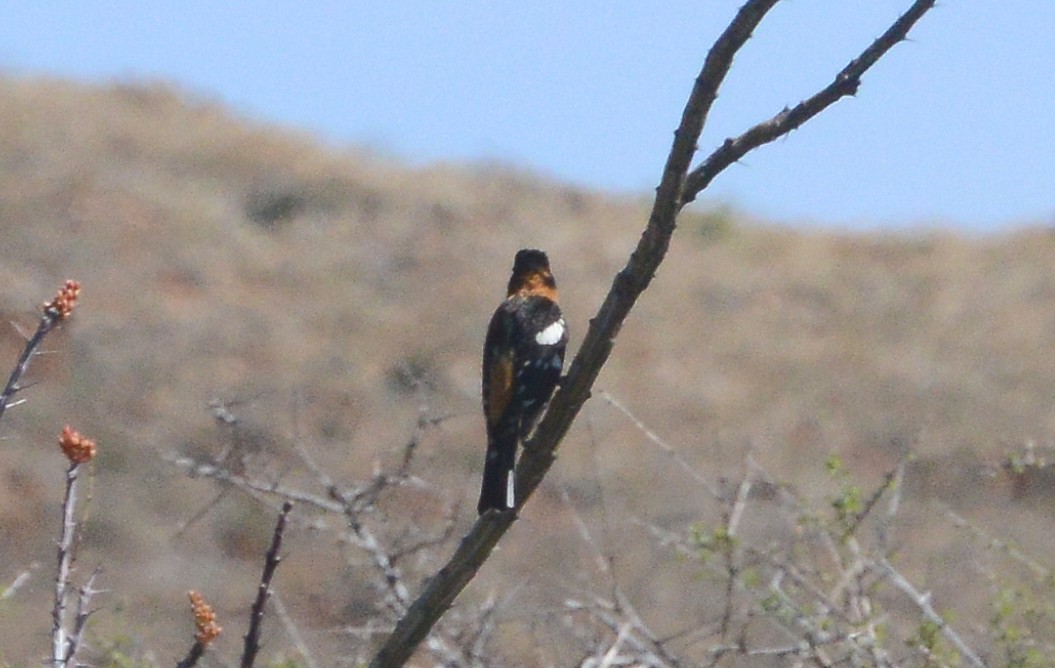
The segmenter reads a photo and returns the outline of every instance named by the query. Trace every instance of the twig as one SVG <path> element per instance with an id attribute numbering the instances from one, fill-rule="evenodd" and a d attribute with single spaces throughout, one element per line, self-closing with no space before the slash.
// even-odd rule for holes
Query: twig
<path id="1" fill-rule="evenodd" d="M 432 535 L 418 537 L 413 541 L 409 541 L 409 533 L 404 533 L 401 541 L 408 541 L 390 554 L 393 562 L 404 559 L 421 551 L 447 543 L 453 535 L 458 521 L 458 503 L 452 507 L 448 508 L 442 529 Z"/>
<path id="2" fill-rule="evenodd" d="M 884 558 L 879 563 L 891 583 L 909 597 L 929 622 L 934 625 L 968 663 L 976 668 L 985 668 L 985 664 L 981 659 L 934 609 L 930 603 L 929 596 L 920 592 L 898 571 Z"/>
<path id="3" fill-rule="evenodd" d="M 900 507 L 904 485 L 904 478 L 909 457 L 902 457 L 898 463 L 888 487 L 891 492 L 886 513 L 877 526 L 877 534 L 879 546 L 882 552 L 888 556 L 891 548 L 894 521 Z"/>
<path id="4" fill-rule="evenodd" d="M 259 642 L 265 606 L 271 592 L 271 583 L 275 572 L 281 560 L 280 551 L 283 536 L 288 516 L 294 505 L 287 500 L 283 505 L 275 527 L 271 544 L 265 556 L 265 563 L 256 598 L 252 606 L 249 627 L 244 640 L 244 648 L 240 664 L 241 668 L 252 668 L 259 649 Z"/>
<path id="5" fill-rule="evenodd" d="M 618 629 L 606 622 L 607 626 L 617 635 L 617 640 L 611 644 L 602 660 L 611 662 L 622 656 L 617 650 L 613 655 L 612 650 L 623 646 L 628 634 L 632 632 L 638 653 L 652 658 L 641 665 L 652 665 L 660 662 L 665 666 L 679 666 L 682 662 L 668 650 L 664 641 L 656 636 L 647 626 L 623 590 L 614 568 L 614 557 L 601 551 L 581 516 L 570 503 L 566 489 L 561 489 L 562 498 L 570 510 L 580 536 L 593 553 L 599 572 L 608 578 L 611 591 L 611 601 L 595 596 L 595 605 L 613 613 L 621 615 L 623 620 Z M 592 665 L 588 660 L 583 666 Z"/>
<path id="6" fill-rule="evenodd" d="M 221 482 L 230 483 L 246 491 L 274 495 L 287 501 L 310 505 L 331 513 L 344 513 L 344 507 L 338 503 L 320 496 L 304 492 L 272 482 L 263 482 L 232 473 L 229 469 L 209 463 L 203 463 L 187 457 L 172 457 L 169 461 L 184 469 L 185 473 L 191 477 L 201 476 L 213 479 Z"/>
<path id="7" fill-rule="evenodd" d="M 62 321 L 69 318 L 79 296 L 80 286 L 77 281 L 68 280 L 53 301 L 44 304 L 43 314 L 36 331 L 28 340 L 3 390 L 0 394 L 0 419 L 8 407 L 12 405 L 11 400 L 21 388 L 19 381 L 26 372 L 33 357 L 38 354 L 37 350 L 47 335 Z"/>
<path id="8" fill-rule="evenodd" d="M 449 419 L 451 415 L 446 415 L 435 417 L 428 417 L 424 407 L 419 415 L 414 431 L 403 447 L 399 465 L 394 473 L 387 473 L 379 467 L 368 485 L 354 490 L 351 494 L 344 494 L 346 501 L 356 508 L 362 508 L 374 505 L 382 492 L 392 485 L 403 485 L 409 482 L 422 482 L 411 476 L 410 471 L 415 454 L 420 444 L 421 439 L 428 428 L 436 426 Z"/>
<path id="9" fill-rule="evenodd" d="M 513 513 L 488 512 L 484 514 L 461 543 L 447 564 L 428 580 L 422 592 L 410 606 L 370 663 L 371 668 L 402 666 L 457 596 L 473 577 L 514 519 Z"/>
<path id="10" fill-rule="evenodd" d="M 195 641 L 192 645 L 186 656 L 177 663 L 177 668 L 193 668 L 204 654 L 206 647 L 204 644 L 199 641 Z"/>
<path id="11" fill-rule="evenodd" d="M 1030 570 L 1036 578 L 1047 580 L 1051 577 L 1052 571 L 1032 558 L 1013 544 L 990 535 L 982 529 L 968 520 L 945 504 L 941 504 L 946 514 L 950 519 L 955 527 L 968 530 L 977 539 L 983 543 L 986 547 L 1002 553 L 1011 559 L 1020 563 Z"/>
<path id="12" fill-rule="evenodd" d="M 25 570 L 21 573 L 5 588 L 0 593 L 0 601 L 6 600 L 16 594 L 19 589 L 26 584 L 31 576 L 34 566 L 30 569 Z"/>
<path id="13" fill-rule="evenodd" d="M 74 561 L 73 548 L 78 527 L 74 516 L 77 503 L 77 481 L 81 465 L 90 462 L 96 455 L 96 445 L 94 441 L 86 438 L 66 425 L 58 439 L 60 447 L 69 463 L 66 475 L 66 483 L 62 509 L 62 524 L 57 549 L 57 567 L 55 587 L 55 597 L 52 612 L 53 627 L 52 636 L 52 663 L 57 668 L 65 668 L 72 659 L 79 641 L 78 623 L 83 623 L 79 610 L 73 632 L 66 628 L 67 608 L 71 585 L 70 580 Z M 85 604 L 84 591 L 91 591 L 94 574 L 82 592 L 82 600 Z"/>
<path id="14" fill-rule="evenodd" d="M 681 661 L 668 650 L 663 639 L 659 638 L 645 623 L 635 607 L 621 589 L 617 589 L 615 593 L 616 610 L 622 613 L 624 617 L 630 624 L 643 644 L 647 645 L 644 651 L 652 662 L 675 668 L 682 665 Z"/>
<path id="15" fill-rule="evenodd" d="M 405 613 L 410 603 L 410 595 L 400 571 L 393 563 L 391 558 L 371 531 L 361 520 L 353 502 L 349 499 L 335 486 L 331 486 L 329 491 L 333 499 L 342 505 L 343 512 L 359 546 L 371 555 L 376 568 L 380 571 L 388 592 L 389 604 L 397 616 Z"/>
<path id="16" fill-rule="evenodd" d="M 378 468 L 366 483 L 347 487 L 337 484 L 314 459 L 297 437 L 293 441 L 295 450 L 304 466 L 317 480 L 324 492 L 320 494 L 285 486 L 278 482 L 258 480 L 232 471 L 224 465 L 177 456 L 169 457 L 170 461 L 184 469 L 187 475 L 207 477 L 228 484 L 258 499 L 265 494 L 287 501 L 306 504 L 327 512 L 343 515 L 350 530 L 346 541 L 366 552 L 378 572 L 386 607 L 393 621 L 402 616 L 409 606 L 411 598 L 402 573 L 396 565 L 396 560 L 432 544 L 445 541 L 454 532 L 454 515 L 439 535 L 425 538 L 400 550 L 390 550 L 364 521 L 364 515 L 374 510 L 379 497 L 388 488 L 399 485 L 418 485 L 422 482 L 410 475 L 414 455 L 426 430 L 444 422 L 450 416 L 430 417 L 422 410 L 413 433 L 404 446 L 397 467 L 392 473 Z M 237 426 L 241 421 L 225 402 L 214 400 L 210 404 L 217 419 L 227 425 Z M 443 639 L 435 635 L 429 638 L 429 648 L 446 660 L 457 656 Z"/>
<path id="17" fill-rule="evenodd" d="M 571 503 L 570 495 L 565 487 L 561 487 L 560 492 L 563 503 L 570 511 L 572 520 L 582 540 L 591 549 L 598 572 L 608 577 L 613 588 L 619 586 L 612 568 L 612 557 L 601 550 L 581 515 Z"/>
<path id="18" fill-rule="evenodd" d="M 77 481 L 80 465 L 72 462 L 66 473 L 66 484 L 62 510 L 62 525 L 57 550 L 57 558 L 58 564 L 56 576 L 54 605 L 52 611 L 53 629 L 52 633 L 53 665 L 57 668 L 61 668 L 67 665 L 67 658 L 69 638 L 65 623 L 70 586 L 70 578 L 73 561 L 73 553 L 72 549 L 76 527 L 74 516 L 76 504 Z"/>
<path id="19" fill-rule="evenodd" d="M 832 661 L 823 648 L 836 642 L 840 639 L 839 635 L 824 628 L 824 623 L 818 624 L 813 621 L 809 612 L 803 609 L 782 587 L 783 579 L 783 573 L 778 572 L 770 579 L 769 590 L 783 605 L 785 614 L 790 615 L 790 620 L 783 619 L 784 615 L 777 615 L 772 618 L 789 627 L 788 631 L 795 638 L 802 632 L 804 645 L 810 652 L 809 656 L 819 665 L 827 667 L 832 666 Z"/>
<path id="20" fill-rule="evenodd" d="M 85 584 L 79 590 L 73 629 L 69 634 L 67 643 L 68 647 L 65 659 L 67 666 L 71 663 L 80 646 L 84 629 L 89 618 L 94 611 L 89 608 L 92 596 L 99 592 L 93 588 L 95 580 L 100 573 L 102 568 L 96 568 Z"/>
<path id="21" fill-rule="evenodd" d="M 597 597 L 592 604 L 571 598 L 564 602 L 565 608 L 571 611 L 581 611 L 587 613 L 598 622 L 606 627 L 614 634 L 618 635 L 625 628 L 629 629 L 623 639 L 624 644 L 636 652 L 641 663 L 647 666 L 658 666 L 664 668 L 676 668 L 679 664 L 664 653 L 658 653 L 654 650 L 661 648 L 648 629 L 639 625 L 640 618 L 627 619 L 619 613 L 623 612 L 616 603 Z"/>
<path id="22" fill-rule="evenodd" d="M 693 480 L 710 493 L 712 497 L 721 499 L 722 496 L 711 480 L 704 476 L 683 457 L 676 448 L 666 442 L 638 418 L 623 404 L 607 391 L 601 391 L 598 396 L 614 407 L 633 423 L 636 428 L 644 434 L 647 439 L 657 446 L 666 454 L 672 458 Z"/>
<path id="23" fill-rule="evenodd" d="M 896 490 L 896 486 L 903 479 L 905 466 L 904 457 L 896 466 L 885 474 L 883 482 L 863 504 L 861 510 L 854 514 L 839 538 L 845 540 L 855 535 L 859 526 L 870 514 L 885 493 L 892 490 Z M 895 493 L 888 507 L 888 518 L 892 518 L 899 506 L 899 494 Z"/>
<path id="24" fill-rule="evenodd" d="M 465 644 L 468 648 L 468 658 L 470 666 L 483 666 L 487 665 L 484 653 L 486 645 L 492 636 L 496 627 L 495 614 L 497 606 L 495 598 L 493 594 L 488 597 L 480 608 L 475 632 Z"/>
<path id="25" fill-rule="evenodd" d="M 685 182 L 683 204 L 688 204 L 713 181 L 716 176 L 752 150 L 772 141 L 793 131 L 843 97 L 855 95 L 861 83 L 861 77 L 896 44 L 906 39 L 909 32 L 918 20 L 936 4 L 936 0 L 916 0 L 905 13 L 894 22 L 889 29 L 838 73 L 831 84 L 814 95 L 789 109 L 785 109 L 771 118 L 756 125 L 738 137 L 728 139 L 705 160 L 689 174 Z"/>
<path id="26" fill-rule="evenodd" d="M 748 0 L 712 47 L 687 102 L 663 172 L 649 220 L 626 266 L 616 275 L 609 293 L 589 326 L 582 345 L 517 465 L 518 511 L 542 481 L 555 459 L 555 451 L 590 395 L 593 384 L 612 351 L 614 341 L 634 304 L 650 283 L 667 252 L 680 209 L 723 169 L 754 147 L 792 130 L 831 104 L 837 98 L 856 90 L 861 75 L 906 34 L 918 18 L 934 4 L 920 0 L 837 78 L 836 97 L 824 91 L 810 99 L 817 101 L 768 125 L 736 144 L 731 139 L 722 160 L 708 160 L 705 180 L 697 176 L 689 189 L 686 179 L 705 120 L 735 56 L 777 0 Z M 487 513 L 481 516 L 448 563 L 427 582 L 424 589 L 370 662 L 371 668 L 401 667 L 490 555 L 494 546 L 515 520 L 515 513 Z"/>
<path id="27" fill-rule="evenodd" d="M 290 615 L 277 589 L 272 588 L 272 601 L 276 612 L 286 631 L 303 660 L 307 668 L 318 668 L 307 645 Z"/>
<path id="28" fill-rule="evenodd" d="M 620 659 L 620 649 L 624 643 L 631 629 L 629 623 L 624 623 L 620 628 L 613 642 L 598 664 L 598 668 L 612 668 L 616 661 Z"/>
<path id="29" fill-rule="evenodd" d="M 752 484 L 749 470 L 750 462 L 745 460 L 745 471 L 737 490 L 735 497 L 730 501 L 730 509 L 724 513 L 725 519 L 724 539 L 719 544 L 720 551 L 725 564 L 725 587 L 724 596 L 725 600 L 720 625 L 720 633 L 723 639 L 727 638 L 730 631 L 735 605 L 735 587 L 741 568 L 736 539 L 740 521 L 746 508 Z"/>

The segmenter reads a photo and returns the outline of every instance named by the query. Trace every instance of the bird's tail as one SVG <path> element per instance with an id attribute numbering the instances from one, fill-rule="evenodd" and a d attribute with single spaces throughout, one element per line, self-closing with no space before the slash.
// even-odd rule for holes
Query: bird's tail
<path id="1" fill-rule="evenodd" d="M 482 514 L 491 508 L 502 511 L 511 509 L 515 506 L 514 472 L 517 443 L 517 430 L 512 428 L 503 430 L 494 436 L 489 435 L 488 446 L 478 507 L 478 512 Z"/>

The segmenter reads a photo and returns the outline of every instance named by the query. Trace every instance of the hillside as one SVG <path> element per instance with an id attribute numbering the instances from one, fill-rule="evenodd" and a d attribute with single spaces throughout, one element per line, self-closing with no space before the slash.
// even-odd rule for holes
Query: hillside
<path id="1" fill-rule="evenodd" d="M 185 590 L 205 591 L 229 629 L 218 651 L 233 656 L 275 514 L 249 496 L 185 474 L 168 460 L 181 455 L 208 458 L 235 446 L 210 411 L 210 401 L 227 403 L 253 436 L 245 464 L 265 477 L 291 481 L 305 474 L 291 444 L 302 444 L 332 477 L 350 482 L 397 462 L 420 417 L 443 418 L 421 432 L 414 467 L 428 492 L 400 491 L 385 511 L 435 525 L 450 513 L 458 536 L 472 523 L 483 449 L 478 374 L 484 327 L 502 292 L 515 249 L 536 245 L 550 252 L 572 333 L 572 349 L 640 233 L 649 202 L 577 189 L 499 165 L 409 167 L 363 150 L 336 151 L 303 134 L 240 120 L 224 108 L 161 85 L 85 86 L 51 80 L 4 78 L 0 80 L 0 316 L 16 325 L 0 330 L 0 369 L 10 370 L 41 303 L 68 277 L 83 282 L 82 305 L 34 366 L 24 404 L 8 412 L 0 428 L 0 584 L 31 568 L 31 582 L 0 608 L 0 658 L 25 666 L 44 654 L 63 464 L 53 442 L 66 422 L 100 441 L 81 570 L 103 564 L 97 649 L 123 638 L 125 650 L 169 662 L 185 649 L 190 634 Z M 713 479 L 740 475 L 747 451 L 767 472 L 807 497 L 826 494 L 825 458 L 837 453 L 861 485 L 875 485 L 902 456 L 915 455 L 908 470 L 903 534 L 906 569 L 944 605 L 955 608 L 962 584 L 975 576 L 962 560 L 962 539 L 939 510 L 947 505 L 1034 556 L 1055 551 L 1051 485 L 1012 485 L 1000 464 L 1030 441 L 1046 452 L 1055 434 L 1055 233 L 1041 226 L 979 238 L 934 230 L 893 235 L 796 230 L 704 206 L 684 216 L 668 260 L 626 325 L 596 389 L 609 393 L 693 465 Z M 693 575 L 690 565 L 651 541 L 642 524 L 682 530 L 699 520 L 709 496 L 598 392 L 565 442 L 552 475 L 466 597 L 477 602 L 496 592 L 504 619 L 531 626 L 574 584 L 561 574 L 570 562 L 588 571 L 590 555 L 571 521 L 576 514 L 615 552 L 621 577 L 641 608 L 698 613 L 701 603 L 678 599 Z M 289 535 L 290 555 L 277 581 L 291 613 L 314 643 L 355 643 L 337 631 L 371 617 L 363 557 L 303 521 Z M 516 587 L 533 606 L 531 614 L 501 597 Z M 420 557 L 431 565 L 448 552 Z"/>

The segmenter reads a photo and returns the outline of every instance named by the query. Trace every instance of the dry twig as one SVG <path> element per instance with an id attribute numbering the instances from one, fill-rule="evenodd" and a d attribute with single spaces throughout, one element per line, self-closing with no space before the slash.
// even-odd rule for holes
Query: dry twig
<path id="1" fill-rule="evenodd" d="M 930 596 L 919 591 L 897 570 L 885 559 L 878 564 L 885 571 L 889 581 L 912 601 L 928 621 L 933 624 L 967 662 L 976 668 L 985 668 L 985 664 L 981 659 L 966 643 L 962 638 L 930 604 Z"/>
<path id="2" fill-rule="evenodd" d="M 94 591 L 92 587 L 95 577 L 94 573 L 81 591 L 78 608 L 72 629 L 68 628 L 68 606 L 71 589 L 71 578 L 74 561 L 74 545 L 77 528 L 75 516 L 77 501 L 77 482 L 81 465 L 90 461 L 96 454 L 95 442 L 86 438 L 66 426 L 59 439 L 59 445 L 70 463 L 66 473 L 66 483 L 62 509 L 62 523 L 57 548 L 57 566 L 54 601 L 52 611 L 52 663 L 57 668 L 63 668 L 71 662 L 79 646 L 83 625 L 88 617 L 87 605 Z"/>
<path id="3" fill-rule="evenodd" d="M 410 603 L 410 593 L 398 561 L 426 547 L 444 542 L 452 535 L 458 514 L 452 510 L 440 532 L 425 536 L 416 536 L 414 540 L 395 545 L 373 529 L 368 519 L 378 512 L 377 504 L 382 494 L 393 488 L 406 487 L 427 488 L 426 483 L 412 474 L 414 456 L 426 432 L 446 420 L 448 416 L 430 417 L 423 407 L 412 434 L 403 447 L 396 467 L 391 471 L 378 466 L 368 481 L 351 485 L 336 483 L 296 438 L 293 444 L 294 450 L 306 469 L 316 480 L 321 491 L 315 492 L 272 480 L 253 477 L 243 470 L 233 470 L 227 460 L 209 461 L 183 456 L 170 456 L 169 460 L 179 466 L 191 477 L 207 477 L 225 485 L 220 495 L 235 488 L 270 506 L 269 496 L 280 500 L 308 505 L 329 515 L 342 515 L 348 534 L 342 534 L 342 540 L 366 553 L 378 577 L 370 582 L 377 585 L 382 597 L 385 617 L 394 621 L 403 615 Z M 219 400 L 209 403 L 216 419 L 229 428 L 239 429 L 243 421 L 231 410 L 232 404 Z M 449 665 L 459 665 L 458 654 L 436 633 L 428 639 L 428 647 Z M 195 519 L 211 508 L 210 503 Z M 313 526 L 322 527 L 325 523 L 318 521 Z"/>
<path id="4" fill-rule="evenodd" d="M 55 299 L 44 304 L 42 316 L 35 333 L 27 339 L 26 344 L 0 396 L 0 417 L 1 419 L 6 409 L 18 403 L 10 401 L 21 388 L 19 382 L 27 370 L 31 361 L 35 355 L 39 354 L 38 349 L 45 337 L 63 321 L 70 317 L 79 297 L 80 285 L 77 281 L 67 280 L 58 293 Z"/>
<path id="5" fill-rule="evenodd" d="M 297 650 L 300 654 L 307 668 L 318 668 L 318 664 L 315 661 L 310 650 L 289 613 L 277 589 L 272 587 L 272 600 L 276 613 Z"/>
<path id="6" fill-rule="evenodd" d="M 265 606 L 270 596 L 272 579 L 281 559 L 280 552 L 283 535 L 289 514 L 294 506 L 287 500 L 283 505 L 275 527 L 271 544 L 266 554 L 264 567 L 256 598 L 251 609 L 250 625 L 244 639 L 244 648 L 240 664 L 241 668 L 252 668 L 259 649 L 259 642 Z"/>

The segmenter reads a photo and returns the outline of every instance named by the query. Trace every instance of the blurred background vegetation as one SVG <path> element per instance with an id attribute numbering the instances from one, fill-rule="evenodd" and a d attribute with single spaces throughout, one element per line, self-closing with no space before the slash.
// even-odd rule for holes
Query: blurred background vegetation
<path id="1" fill-rule="evenodd" d="M 103 566 L 91 643 L 99 656 L 174 661 L 192 634 L 185 591 L 205 592 L 227 630 L 217 649 L 233 656 L 275 517 L 258 499 L 185 475 L 167 460 L 180 456 L 211 458 L 238 448 L 239 465 L 273 480 L 302 476 L 292 445 L 299 442 L 335 480 L 364 480 L 379 465 L 394 466 L 423 415 L 437 422 L 420 432 L 414 469 L 433 492 L 404 489 L 382 501 L 386 515 L 437 527 L 453 515 L 455 536 L 472 524 L 483 451 L 478 372 L 484 330 L 517 248 L 536 245 L 550 253 L 572 334 L 572 350 L 639 234 L 650 202 L 569 187 L 501 164 L 409 167 L 369 151 L 336 151 L 290 130 L 245 122 L 222 108 L 158 83 L 92 87 L 55 80 L 0 77 L 0 317 L 0 368 L 13 364 L 42 303 L 66 277 L 82 281 L 81 307 L 32 368 L 25 404 L 9 411 L 0 429 L 0 584 L 28 569 L 32 579 L 0 606 L 0 659 L 24 666 L 45 655 L 63 460 L 53 442 L 66 422 L 99 441 L 80 564 Z M 907 457 L 897 538 L 898 567 L 943 610 L 962 619 L 991 620 L 1004 583 L 979 581 L 986 548 L 947 512 L 1043 561 L 1055 552 L 1055 487 L 1045 461 L 1055 434 L 1055 235 L 1048 221 L 997 236 L 970 236 L 936 228 L 891 234 L 795 228 L 749 218 L 721 203 L 703 202 L 684 214 L 668 259 L 628 321 L 596 388 L 614 397 L 700 473 L 716 481 L 741 477 L 747 453 L 779 484 L 821 504 L 841 487 L 825 463 L 836 455 L 846 479 L 870 489 Z M 569 589 L 596 586 L 595 547 L 584 543 L 575 523 L 580 516 L 609 555 L 620 582 L 656 630 L 671 633 L 710 614 L 699 565 L 656 539 L 656 527 L 689 536 L 715 510 L 714 498 L 612 404 L 596 396 L 573 428 L 548 479 L 460 603 L 495 599 L 506 652 L 548 632 Z M 311 643 L 334 653 L 359 641 L 346 632 L 375 616 L 369 561 L 305 520 L 291 526 L 277 583 L 290 613 Z M 236 440 L 213 417 L 210 402 L 224 402 L 247 430 Z M 289 645 L 277 637 L 264 648 L 278 662 Z M 767 536 L 764 512 L 749 530 Z M 563 665 L 560 655 L 526 663 Z M 967 624 L 967 638 L 988 633 Z"/>

